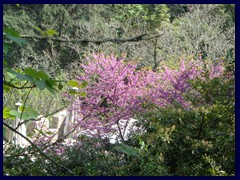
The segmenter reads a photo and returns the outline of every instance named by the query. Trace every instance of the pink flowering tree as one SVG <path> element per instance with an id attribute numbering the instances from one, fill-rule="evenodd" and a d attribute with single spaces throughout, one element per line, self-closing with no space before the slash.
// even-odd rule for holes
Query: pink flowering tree
<path id="1" fill-rule="evenodd" d="M 89 116 L 83 121 L 79 120 L 79 126 L 86 131 L 91 134 L 95 133 L 100 134 L 106 134 L 114 131 L 118 131 L 120 137 L 124 141 L 124 127 L 128 124 L 129 120 L 134 114 L 135 111 L 140 111 L 142 106 L 143 88 L 143 80 L 141 74 L 135 71 L 136 66 L 128 63 L 124 63 L 123 60 L 117 60 L 117 58 L 112 55 L 109 57 L 105 57 L 102 53 L 97 55 L 93 55 L 93 60 L 88 59 L 89 64 L 81 66 L 84 68 L 84 74 L 76 78 L 81 82 L 84 81 L 88 82 L 88 86 L 86 87 L 87 97 L 79 97 L 75 103 L 78 104 L 78 108 L 74 111 L 76 111 L 84 116 Z M 120 124 L 120 120 L 124 120 L 122 124 Z M 112 127 L 117 126 L 116 129 Z"/>
<path id="2" fill-rule="evenodd" d="M 112 55 L 107 57 L 102 54 L 94 54 L 92 59 L 88 59 L 88 65 L 81 65 L 85 72 L 76 79 L 81 82 L 88 82 L 88 86 L 85 89 L 87 93 L 86 97 L 77 97 L 72 108 L 76 114 L 80 115 L 73 126 L 78 126 L 80 130 L 93 136 L 103 135 L 107 135 L 110 133 L 118 133 L 123 142 L 126 127 L 129 122 L 129 119 L 133 117 L 135 112 L 144 111 L 142 104 L 147 101 L 160 107 L 173 106 L 179 105 L 185 109 L 189 109 L 191 105 L 191 101 L 186 98 L 186 94 L 193 93 L 196 97 L 201 95 L 191 87 L 190 81 L 198 79 L 204 81 L 217 77 L 222 76 L 223 72 L 223 66 L 220 64 L 209 64 L 206 67 L 203 62 L 199 60 L 186 62 L 182 60 L 178 69 L 172 70 L 165 66 L 163 72 L 143 71 L 136 71 L 136 65 L 125 63 L 123 58 L 119 60 Z"/>
<path id="3" fill-rule="evenodd" d="M 224 71 L 224 67 L 221 62 L 215 64 L 211 63 L 204 64 L 201 60 L 191 60 L 187 62 L 182 58 L 179 68 L 175 69 L 170 69 L 166 66 L 164 66 L 164 72 L 156 73 L 152 76 L 153 72 L 149 72 L 146 77 L 150 75 L 151 75 L 151 79 L 152 88 L 147 95 L 150 101 L 151 102 L 161 107 L 172 106 L 180 106 L 186 110 L 189 109 L 192 104 L 186 96 L 191 94 L 197 98 L 201 98 L 199 92 L 191 86 L 191 81 L 199 81 L 204 82 L 212 80 L 213 78 L 217 78 L 223 76 Z"/>

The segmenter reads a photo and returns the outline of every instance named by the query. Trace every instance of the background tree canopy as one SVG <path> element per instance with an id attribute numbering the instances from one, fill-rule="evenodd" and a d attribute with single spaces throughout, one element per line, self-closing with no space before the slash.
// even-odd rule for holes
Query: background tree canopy
<path id="1" fill-rule="evenodd" d="M 106 54 L 114 53 L 120 55 L 124 53 L 127 55 L 127 60 L 136 60 L 141 67 L 153 67 L 157 64 L 156 59 L 163 61 L 171 61 L 178 60 L 179 57 L 197 56 L 201 52 L 204 57 L 214 61 L 220 58 L 226 58 L 230 50 L 234 48 L 235 19 L 234 12 L 234 5 L 167 5 L 163 4 L 127 5 L 70 5 L 66 4 L 52 5 L 45 4 L 33 5 L 25 5 L 23 4 L 19 6 L 13 5 L 4 5 L 4 26 L 10 28 L 17 30 L 23 37 L 27 35 L 30 45 L 26 48 L 12 51 L 8 54 L 13 58 L 9 60 L 12 66 L 17 66 L 21 68 L 30 66 L 39 69 L 44 69 L 52 75 L 57 75 L 63 71 L 69 72 L 72 77 L 80 63 L 84 62 L 85 57 L 94 52 L 102 52 Z M 87 39 L 102 40 L 106 38 L 128 38 L 137 36 L 144 34 L 150 34 L 148 35 L 163 34 L 160 38 L 154 38 L 149 40 L 137 42 L 118 43 L 110 42 L 105 43 L 77 42 L 74 40 L 81 39 Z M 31 37 L 44 35 L 56 37 L 67 40 L 71 42 L 64 42 L 48 39 L 37 39 Z"/>
<path id="2" fill-rule="evenodd" d="M 49 119 L 53 122 L 52 114 L 68 105 L 70 100 L 63 95 L 68 91 L 67 86 L 80 87 L 79 95 L 83 100 L 88 95 L 87 89 L 93 98 L 97 97 L 93 86 L 101 87 L 101 83 L 106 75 L 103 71 L 101 78 L 95 77 L 94 82 L 88 75 L 88 82 L 77 82 L 76 77 L 85 77 L 86 68 L 93 54 L 104 54 L 106 58 L 114 53 L 117 63 L 121 60 L 122 65 L 129 64 L 136 64 L 135 74 L 143 72 L 156 73 L 168 75 L 167 72 L 172 73 L 177 80 L 183 78 L 185 70 L 181 60 L 201 62 L 205 80 L 189 78 L 187 82 L 191 88 L 192 92 L 180 94 L 195 108 L 187 110 L 175 104 L 170 107 L 164 108 L 152 103 L 141 104 L 141 108 L 147 110 L 143 112 L 134 112 L 134 118 L 139 119 L 136 125 L 142 128 L 142 132 L 132 132 L 127 141 L 114 145 L 104 140 L 82 136 L 78 139 L 81 145 L 67 146 L 62 145 L 65 149 L 64 153 L 60 155 L 52 150 L 35 152 L 33 145 L 25 149 L 10 144 L 5 151 L 4 168 L 4 175 L 235 175 L 235 118 L 234 114 L 235 106 L 234 94 L 235 52 L 235 5 L 230 4 L 96 4 L 3 4 L 4 36 L 4 123 L 8 126 L 17 115 L 26 120 L 35 118 L 40 114 L 44 115 L 49 114 Z M 13 110 L 17 101 L 23 102 L 25 114 Z M 128 95 L 131 89 L 126 90 L 121 87 L 125 93 L 118 100 Z M 224 71 L 217 75 L 218 71 L 215 67 L 223 67 Z M 135 77 L 125 78 L 122 86 Z M 115 73 L 113 68 L 108 77 Z M 145 86 L 151 89 L 151 82 Z M 173 82 L 165 83 L 166 87 Z M 134 100 L 138 103 L 137 95 Z M 48 161 L 40 157 L 45 156 Z M 110 81 L 114 84 L 115 78 Z M 175 76 L 177 71 L 179 77 Z M 100 84 L 97 78 L 101 80 Z"/>

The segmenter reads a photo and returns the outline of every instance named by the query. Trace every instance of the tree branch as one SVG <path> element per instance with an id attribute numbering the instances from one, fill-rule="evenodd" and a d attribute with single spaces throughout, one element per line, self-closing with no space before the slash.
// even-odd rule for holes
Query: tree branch
<path id="1" fill-rule="evenodd" d="M 93 43 L 98 44 L 110 42 L 117 43 L 135 42 L 141 41 L 143 40 L 147 40 L 159 37 L 163 35 L 164 34 L 152 35 L 154 36 L 144 37 L 148 34 L 144 34 L 129 38 L 105 38 L 101 40 L 88 38 L 80 39 L 75 39 L 77 38 L 71 39 L 67 39 L 59 38 L 44 36 L 38 36 L 22 35 L 19 37 L 29 39 L 27 38 L 34 39 L 42 40 L 45 39 L 49 39 L 53 41 L 62 42 L 82 43 Z"/>
<path id="2" fill-rule="evenodd" d="M 117 121 L 117 125 L 119 132 L 120 137 L 123 142 L 125 141 L 120 127 L 119 120 Z"/>
<path id="3" fill-rule="evenodd" d="M 22 86 L 21 87 L 17 86 L 15 86 L 15 85 L 8 82 L 3 82 L 5 86 L 6 85 L 9 86 L 13 88 L 20 89 L 27 89 L 36 87 L 36 85 L 30 86 L 26 86 L 25 87 L 26 83 Z"/>
<path id="4" fill-rule="evenodd" d="M 70 170 L 60 164 L 52 159 L 47 155 L 38 147 L 33 143 L 32 142 L 32 141 L 16 130 L 4 122 L 3 121 L 3 125 L 7 127 L 8 128 L 22 137 L 32 145 L 39 153 L 47 159 L 63 169 L 67 171 L 73 175 L 75 174 Z"/>

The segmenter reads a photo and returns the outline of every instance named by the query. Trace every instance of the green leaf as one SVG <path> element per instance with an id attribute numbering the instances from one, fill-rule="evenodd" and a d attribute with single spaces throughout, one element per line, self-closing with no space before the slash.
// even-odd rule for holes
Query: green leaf
<path id="1" fill-rule="evenodd" d="M 62 90 L 63 86 L 64 85 L 60 82 L 58 85 L 58 89 L 61 90 Z"/>
<path id="2" fill-rule="evenodd" d="M 38 27 L 36 26 L 35 25 L 35 29 L 39 31 L 40 32 L 42 36 L 46 36 L 46 33 Z"/>
<path id="3" fill-rule="evenodd" d="M 8 86 L 4 85 L 3 87 L 5 92 L 7 93 L 11 90 L 10 89 Z"/>
<path id="4" fill-rule="evenodd" d="M 19 117 L 21 116 L 21 113 L 15 110 L 10 110 L 10 113 L 12 116 Z"/>
<path id="5" fill-rule="evenodd" d="M 72 87 L 78 87 L 78 82 L 76 81 L 70 80 L 70 82 L 69 80 L 67 84 Z"/>
<path id="6" fill-rule="evenodd" d="M 35 82 L 37 87 L 41 90 L 43 90 L 46 86 L 45 81 L 36 79 L 33 81 Z"/>
<path id="7" fill-rule="evenodd" d="M 23 40 L 25 39 L 14 37 L 9 37 L 9 38 L 20 46 L 24 45 L 22 44 L 27 44 L 27 41 Z"/>
<path id="8" fill-rule="evenodd" d="M 80 86 L 80 88 L 85 88 L 88 84 L 88 82 L 83 82 Z"/>
<path id="9" fill-rule="evenodd" d="M 50 30 L 52 29 L 48 30 L 47 29 L 46 33 L 48 36 L 52 36 L 57 34 L 56 30 Z"/>
<path id="10" fill-rule="evenodd" d="M 60 82 L 58 80 L 50 79 L 46 79 L 46 81 L 49 85 L 53 87 L 53 86 L 57 86 L 57 82 Z"/>
<path id="11" fill-rule="evenodd" d="M 7 54 L 9 50 L 11 47 L 12 46 L 8 43 L 6 43 L 4 42 L 3 46 L 3 50 L 4 54 Z"/>
<path id="12" fill-rule="evenodd" d="M 78 92 L 74 90 L 71 89 L 67 92 L 71 95 L 79 94 L 78 93 Z"/>
<path id="13" fill-rule="evenodd" d="M 25 108 L 24 112 L 22 113 L 15 110 L 11 110 L 10 113 L 12 116 L 21 118 L 23 120 L 33 119 L 37 118 L 39 114 L 34 110 L 30 108 Z"/>
<path id="14" fill-rule="evenodd" d="M 123 153 L 129 156 L 132 156 L 137 157 L 138 155 L 138 150 L 136 148 L 129 146 L 125 144 L 120 144 L 122 145 L 118 145 L 113 148 L 113 149 Z"/>
<path id="15" fill-rule="evenodd" d="M 11 116 L 10 109 L 5 107 L 3 110 L 3 118 L 5 119 L 9 118 L 14 119 L 14 117 L 12 114 Z"/>
<path id="16" fill-rule="evenodd" d="M 27 44 L 27 41 L 23 40 L 20 36 L 18 32 L 18 31 L 15 30 L 10 28 L 4 28 L 4 32 L 7 38 L 13 41 L 19 45 L 22 46 L 22 44 Z M 6 52 L 6 49 L 5 50 Z"/>
<path id="17" fill-rule="evenodd" d="M 87 93 L 85 92 L 81 92 L 79 95 L 82 97 L 86 97 L 87 95 Z"/>
<path id="18" fill-rule="evenodd" d="M 12 69 L 8 69 L 8 73 L 9 72 L 16 76 L 16 78 L 20 80 L 24 80 L 33 82 L 33 77 L 19 73 L 17 72 Z"/>
<path id="19" fill-rule="evenodd" d="M 39 71 L 36 73 L 36 77 L 41 79 L 45 80 L 49 79 L 48 75 L 43 71 Z"/>
<path id="20" fill-rule="evenodd" d="M 45 84 L 46 86 L 45 87 L 53 94 L 55 94 L 55 91 L 57 91 L 53 86 L 51 81 L 49 80 L 45 80 Z M 55 83 L 55 82 L 54 81 L 54 83 Z"/>
<path id="21" fill-rule="evenodd" d="M 29 108 L 27 112 L 26 111 L 27 115 L 28 113 L 29 119 L 34 119 L 38 117 L 39 115 L 36 111 L 30 108 Z"/>
<path id="22" fill-rule="evenodd" d="M 7 33 L 5 34 L 11 36 L 16 37 L 20 37 L 19 33 L 17 33 L 19 32 L 11 28 L 4 28 L 4 33 Z"/>
<path id="23" fill-rule="evenodd" d="M 31 68 L 27 68 L 24 70 L 25 74 L 26 74 L 30 76 L 35 77 L 37 72 L 36 71 L 36 70 Z"/>

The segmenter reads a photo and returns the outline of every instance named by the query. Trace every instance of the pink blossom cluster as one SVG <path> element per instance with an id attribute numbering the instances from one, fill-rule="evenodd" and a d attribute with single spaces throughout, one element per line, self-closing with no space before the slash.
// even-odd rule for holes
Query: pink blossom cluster
<path id="1" fill-rule="evenodd" d="M 160 73 L 156 73 L 156 75 L 155 79 L 159 79 L 155 83 L 154 88 L 151 89 L 151 93 L 149 95 L 151 103 L 152 102 L 162 107 L 167 107 L 165 106 L 173 105 L 173 107 L 177 103 L 186 109 L 190 106 L 190 102 L 188 102 L 184 96 L 185 94 L 190 92 L 192 90 L 189 81 L 197 78 L 201 78 L 203 74 L 203 63 L 199 61 L 200 62 L 196 62 L 190 61 L 186 64 L 184 60 L 182 60 L 178 69 L 171 70 L 166 66 L 164 66 L 164 71 Z"/>
<path id="2" fill-rule="evenodd" d="M 85 72 L 84 74 L 76 78 L 80 81 L 85 81 L 90 84 L 86 87 L 87 98 L 83 98 L 79 97 L 75 103 L 81 106 L 77 111 L 85 116 L 89 116 L 89 118 L 86 118 L 80 125 L 82 129 L 84 129 L 90 133 L 92 132 L 96 134 L 100 133 L 104 134 L 108 133 L 112 130 L 111 127 L 115 124 L 121 119 L 128 119 L 133 116 L 133 112 L 141 110 L 142 99 L 143 95 L 142 82 L 143 78 L 141 73 L 135 72 L 136 65 L 129 64 L 125 64 L 123 60 L 117 60 L 117 58 L 112 55 L 110 57 L 106 57 L 102 54 L 97 55 L 93 55 L 94 60 L 92 61 L 89 59 L 88 65 L 83 65 Z"/>
<path id="3" fill-rule="evenodd" d="M 163 72 L 143 71 L 136 71 L 136 65 L 124 62 L 124 57 L 120 61 L 113 55 L 106 57 L 102 54 L 94 54 L 92 59 L 88 59 L 88 65 L 82 65 L 85 73 L 76 78 L 81 82 L 85 81 L 88 82 L 88 86 L 86 87 L 87 97 L 78 97 L 75 103 L 75 111 L 87 118 L 78 118 L 78 124 L 86 133 L 94 135 L 103 134 L 107 134 L 117 130 L 112 128 L 112 126 L 117 124 L 122 119 L 130 119 L 136 111 L 142 111 L 142 103 L 148 101 L 162 107 L 179 105 L 186 109 L 188 109 L 191 104 L 185 97 L 186 94 L 193 91 L 189 81 L 198 79 L 203 81 L 222 76 L 224 71 L 223 65 L 219 63 L 215 65 L 210 64 L 206 67 L 201 60 L 189 61 L 182 60 L 178 69 L 170 69 L 165 66 Z"/>

